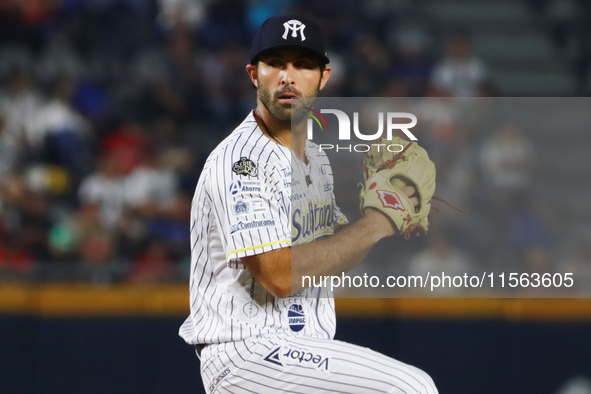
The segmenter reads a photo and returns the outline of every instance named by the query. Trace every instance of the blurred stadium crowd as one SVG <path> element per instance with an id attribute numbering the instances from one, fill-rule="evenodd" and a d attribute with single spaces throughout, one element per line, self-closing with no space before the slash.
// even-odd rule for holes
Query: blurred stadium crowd
<path id="1" fill-rule="evenodd" d="M 2 0 L 0 6 L 0 267 L 3 279 L 20 278 L 63 281 L 77 280 L 109 283 L 171 281 L 186 279 L 190 257 L 189 214 L 194 187 L 207 154 L 255 107 L 255 93 L 244 70 L 254 29 L 270 15 L 291 12 L 318 20 L 325 32 L 333 74 L 323 96 L 382 97 L 503 96 L 496 87 L 486 64 L 473 53 L 469 30 L 458 29 L 447 35 L 411 1 L 314 1 L 272 0 L 266 1 L 206 0 Z M 486 187 L 506 192 L 507 200 L 485 202 L 494 208 L 489 234 L 515 231 L 516 252 L 530 256 L 533 269 L 548 269 L 554 214 L 537 201 L 527 206 L 532 208 L 509 224 L 502 221 L 517 194 L 521 200 L 535 165 L 535 149 L 518 127 L 506 126 L 488 135 L 468 136 L 440 126 L 433 136 L 461 148 L 437 153 L 438 170 L 450 185 L 448 195 L 463 189 L 469 197 Z M 528 1 L 532 19 L 551 11 L 546 17 L 548 36 L 559 48 L 573 44 L 587 48 L 576 17 L 589 18 L 584 1 Z M 451 233 L 437 232 L 426 250 L 412 259 L 418 268 L 443 260 L 464 260 L 487 253 L 456 223 L 451 223 Z M 572 72 L 579 79 L 586 80 L 589 63 L 586 50 L 580 50 Z M 579 258 L 590 260 L 590 252 L 583 247 Z M 450 253 L 455 238 L 463 250 Z M 476 167 L 479 175 L 467 174 Z"/>

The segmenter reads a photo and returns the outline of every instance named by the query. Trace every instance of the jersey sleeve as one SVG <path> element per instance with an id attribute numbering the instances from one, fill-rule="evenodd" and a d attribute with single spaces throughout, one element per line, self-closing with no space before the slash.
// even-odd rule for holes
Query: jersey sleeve
<path id="1" fill-rule="evenodd" d="M 343 214 L 341 210 L 336 204 L 336 199 L 334 193 L 334 177 L 332 172 L 332 168 L 328 158 L 324 151 L 321 160 L 322 171 L 328 179 L 329 184 L 331 185 L 330 189 L 332 190 L 332 201 L 335 201 L 334 208 L 334 215 L 333 220 L 336 225 L 345 225 L 349 223 L 347 217 Z"/>
<path id="2" fill-rule="evenodd" d="M 347 218 L 342 212 L 339 207 L 335 205 L 334 212 L 334 223 L 338 224 L 339 225 L 344 225 L 349 223 Z"/>
<path id="3" fill-rule="evenodd" d="M 223 212 L 218 212 L 220 228 L 224 236 L 224 252 L 226 256 L 226 260 L 232 267 L 240 265 L 240 258 L 259 254 L 280 248 L 291 246 L 291 237 L 289 217 L 289 196 L 279 191 L 278 184 L 282 180 L 273 170 L 253 161 L 248 158 L 240 158 L 239 162 L 232 163 L 233 168 L 236 164 L 239 171 L 228 171 L 221 176 L 217 176 L 214 181 L 222 199 Z M 240 166 L 246 169 L 241 172 Z"/>

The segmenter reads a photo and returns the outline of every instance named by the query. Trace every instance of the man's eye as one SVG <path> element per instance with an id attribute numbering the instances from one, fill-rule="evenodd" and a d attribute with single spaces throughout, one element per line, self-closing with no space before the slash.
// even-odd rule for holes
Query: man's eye
<path id="1" fill-rule="evenodd" d="M 296 67 L 310 69 L 310 68 L 314 68 L 314 66 L 313 62 L 307 61 L 298 61 L 300 62 L 296 62 L 295 65 Z"/>
<path id="2" fill-rule="evenodd" d="M 275 59 L 272 59 L 268 61 L 267 64 L 272 67 L 277 67 L 281 66 L 281 62 L 279 60 Z"/>

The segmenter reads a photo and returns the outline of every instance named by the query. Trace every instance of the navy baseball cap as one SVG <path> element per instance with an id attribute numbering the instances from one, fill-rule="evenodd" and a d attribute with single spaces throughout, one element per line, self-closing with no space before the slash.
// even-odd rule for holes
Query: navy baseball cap
<path id="1" fill-rule="evenodd" d="M 318 57 L 324 64 L 329 63 L 329 59 L 326 55 L 324 47 L 322 32 L 319 26 L 314 22 L 308 19 L 289 15 L 268 18 L 257 31 L 253 40 L 251 51 L 251 64 L 256 64 L 258 58 L 262 52 L 272 49 L 287 47 L 295 47 L 308 50 Z"/>

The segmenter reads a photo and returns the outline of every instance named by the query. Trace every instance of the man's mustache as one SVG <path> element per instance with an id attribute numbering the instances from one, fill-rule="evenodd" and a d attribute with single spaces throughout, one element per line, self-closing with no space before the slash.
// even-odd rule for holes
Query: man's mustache
<path id="1" fill-rule="evenodd" d="M 286 88 L 282 88 L 275 93 L 276 97 L 280 97 L 283 95 L 288 94 L 292 94 L 298 97 L 302 97 L 302 94 L 296 89 L 292 87 L 284 87 Z"/>

